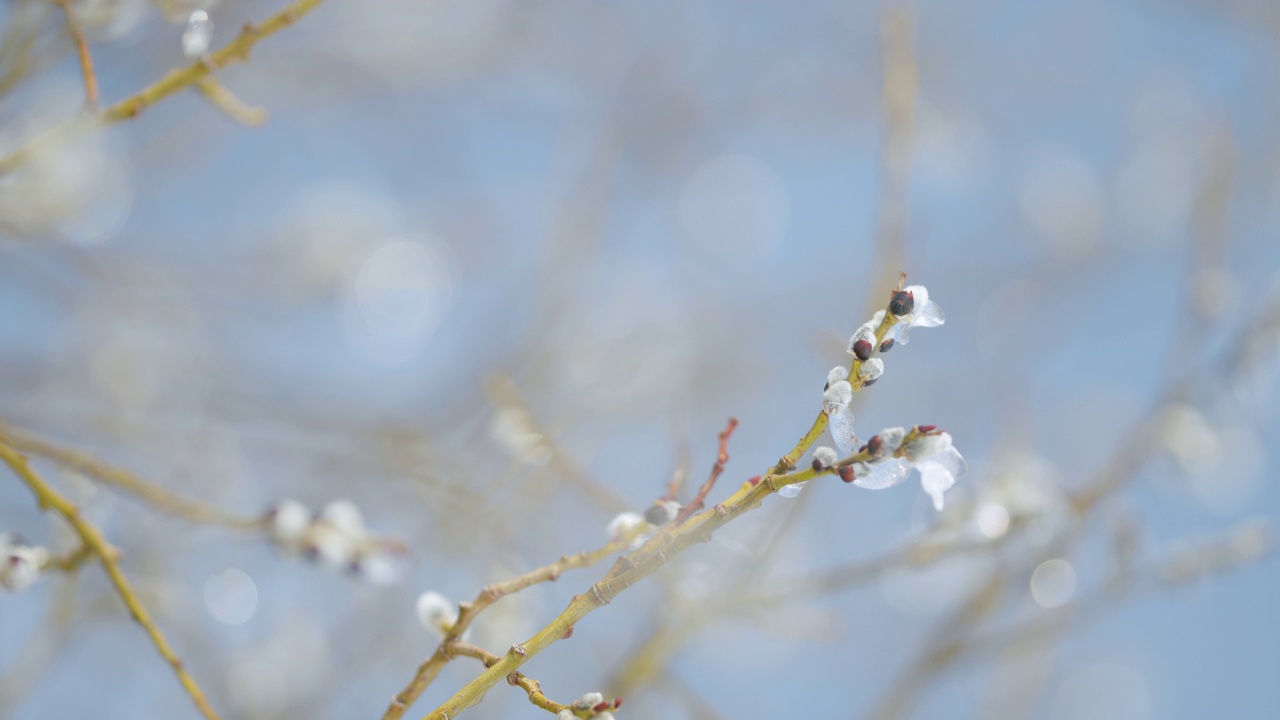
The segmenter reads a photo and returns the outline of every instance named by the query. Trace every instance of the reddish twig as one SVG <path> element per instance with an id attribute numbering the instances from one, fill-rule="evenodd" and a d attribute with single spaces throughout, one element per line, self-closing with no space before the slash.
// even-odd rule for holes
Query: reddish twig
<path id="1" fill-rule="evenodd" d="M 719 444 L 717 460 L 711 471 L 709 476 L 691 502 L 680 510 L 674 522 L 678 525 L 691 515 L 702 509 L 705 505 L 704 501 L 718 478 L 723 472 L 725 464 L 729 459 L 727 448 L 728 442 L 738 423 L 738 419 L 730 417 L 726 427 L 719 435 Z"/>

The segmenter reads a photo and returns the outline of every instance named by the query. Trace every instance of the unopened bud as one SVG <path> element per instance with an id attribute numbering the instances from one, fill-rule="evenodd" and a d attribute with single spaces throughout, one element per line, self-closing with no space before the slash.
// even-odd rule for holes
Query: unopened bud
<path id="1" fill-rule="evenodd" d="M 914 310 L 915 300 L 913 292 L 906 290 L 901 290 L 894 293 L 889 305 L 889 310 L 895 317 L 901 317 L 909 314 Z"/>

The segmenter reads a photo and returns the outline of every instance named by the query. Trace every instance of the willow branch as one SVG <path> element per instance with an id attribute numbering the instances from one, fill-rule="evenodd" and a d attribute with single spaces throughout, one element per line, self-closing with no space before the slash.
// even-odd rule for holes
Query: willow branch
<path id="1" fill-rule="evenodd" d="M 267 111 L 263 108 L 251 106 L 241 100 L 214 76 L 206 76 L 196 81 L 194 85 L 197 90 L 216 107 L 230 117 L 234 121 L 247 126 L 259 126 L 266 122 L 268 115 Z"/>
<path id="2" fill-rule="evenodd" d="M 99 103 L 99 90 L 92 57 L 87 40 L 70 4 L 70 0 L 53 0 L 63 11 L 68 31 L 76 48 L 85 88 L 86 105 L 90 111 L 97 111 Z"/>
<path id="3" fill-rule="evenodd" d="M 45 458 L 100 482 L 119 488 L 161 511 L 197 523 L 223 526 L 236 529 L 253 530 L 264 528 L 265 520 L 261 517 L 244 517 L 177 495 L 158 485 L 144 480 L 128 471 L 101 461 L 88 454 L 43 438 L 0 420 L 0 441 L 19 451 Z"/>
<path id="4" fill-rule="evenodd" d="M 591 586 L 587 592 L 575 596 L 565 610 L 553 621 L 524 643 L 512 646 L 499 660 L 426 717 L 432 720 L 447 720 L 479 702 L 492 687 L 520 668 L 526 661 L 560 640 L 570 636 L 576 623 L 667 563 L 671 559 L 699 543 L 709 541 L 715 531 L 727 523 L 760 505 L 766 497 L 787 485 L 806 481 L 818 476 L 835 472 L 838 468 L 819 470 L 810 468 L 783 476 L 769 475 L 755 482 L 747 481 L 725 502 L 689 518 L 671 533 L 660 533 L 633 555 L 620 558 L 605 578 Z M 873 457 L 865 451 L 841 460 L 841 465 L 869 461 Z"/>
<path id="5" fill-rule="evenodd" d="M 171 70 L 154 83 L 106 108 L 96 118 L 96 122 L 89 125 L 74 121 L 55 127 L 0 159 L 0 174 L 11 172 L 23 164 L 35 146 L 60 140 L 90 128 L 135 118 L 148 108 L 167 97 L 195 85 L 202 79 L 227 66 L 248 60 L 250 52 L 259 41 L 293 24 L 320 4 L 323 0 L 295 0 L 258 25 L 246 23 L 237 37 L 220 49 L 186 66 Z"/>
<path id="6" fill-rule="evenodd" d="M 190 696 L 201 714 L 208 720 L 219 720 L 198 685 L 185 669 L 183 662 L 174 652 L 131 586 L 119 566 L 119 552 L 105 538 L 97 527 L 85 520 L 76 506 L 47 483 L 32 470 L 25 457 L 4 442 L 0 442 L 0 457 L 32 492 L 41 508 L 54 510 L 64 517 L 86 546 L 98 560 L 133 619 L 142 626 L 161 656 L 173 669 L 183 687 Z"/>
<path id="7" fill-rule="evenodd" d="M 427 658 L 419 667 L 414 677 L 402 691 L 394 696 L 382 720 L 398 720 L 438 675 L 443 666 L 451 660 L 453 654 L 465 654 L 451 652 L 451 647 L 465 645 L 457 641 L 482 611 L 503 597 L 539 583 L 557 580 L 564 570 L 588 567 L 624 549 L 629 541 L 625 538 L 613 541 L 599 549 L 562 557 L 557 561 L 514 578 L 484 587 L 471 602 L 459 603 L 459 617 L 433 655 Z"/>

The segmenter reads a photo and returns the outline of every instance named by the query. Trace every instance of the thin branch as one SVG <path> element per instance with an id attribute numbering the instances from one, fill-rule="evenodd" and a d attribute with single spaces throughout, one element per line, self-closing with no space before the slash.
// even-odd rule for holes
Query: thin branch
<path id="1" fill-rule="evenodd" d="M 426 717 L 432 720 L 447 720 L 479 702 L 490 688 L 518 669 L 528 660 L 556 642 L 571 636 L 573 627 L 585 616 L 608 603 L 631 586 L 660 569 L 671 559 L 697 544 L 709 540 L 714 532 L 728 522 L 761 505 L 764 499 L 784 486 L 809 480 L 818 476 L 835 472 L 837 468 L 818 470 L 809 468 L 784 476 L 769 476 L 756 483 L 746 482 L 725 502 L 691 517 L 682 525 L 671 524 L 675 529 L 669 533 L 660 533 L 633 555 L 620 558 L 604 579 L 592 585 L 587 592 L 575 596 L 566 609 L 553 621 L 524 643 L 512 646 L 496 663 L 461 689 Z M 872 460 L 871 454 L 865 451 L 841 460 L 845 464 Z"/>
<path id="2" fill-rule="evenodd" d="M 728 441 L 738 424 L 738 419 L 730 417 L 726 427 L 718 436 L 719 442 L 717 458 L 708 478 L 700 488 L 691 502 L 680 510 L 674 521 L 677 525 L 682 522 L 690 515 L 702 509 L 705 505 L 705 499 L 719 477 L 723 472 L 725 464 L 729 459 L 727 448 Z"/>
<path id="3" fill-rule="evenodd" d="M 112 584 L 134 620 L 143 627 L 160 654 L 171 667 L 201 713 L 208 720 L 219 720 L 219 716 L 212 709 L 198 685 L 185 669 L 183 662 L 173 651 L 145 608 L 120 568 L 118 550 L 109 544 L 98 528 L 84 519 L 78 507 L 58 492 L 34 472 L 22 454 L 0 441 L 0 457 L 32 492 L 41 508 L 54 510 L 64 517 L 86 546 L 101 563 Z"/>
<path id="4" fill-rule="evenodd" d="M 0 440 L 19 451 L 45 458 L 100 482 L 116 487 L 139 498 L 146 503 L 164 512 L 194 522 L 247 530 L 257 530 L 266 526 L 263 517 L 244 517 L 177 495 L 156 484 L 144 480 L 126 470 L 101 461 L 91 455 L 40 437 L 0 419 Z"/>
<path id="5" fill-rule="evenodd" d="M 230 117 L 234 121 L 247 126 L 258 126 L 264 124 L 268 118 L 268 113 L 265 109 L 248 105 L 231 92 L 228 88 L 215 77 L 211 75 L 201 78 L 194 83 L 195 88 L 214 105 Z"/>
<path id="6" fill-rule="evenodd" d="M 539 583 L 556 580 L 564 570 L 588 567 L 624 549 L 630 540 L 624 538 L 613 541 L 599 549 L 562 557 L 557 561 L 512 579 L 489 585 L 481 590 L 473 601 L 459 604 L 459 617 L 435 652 L 420 665 L 414 677 L 402 691 L 394 696 L 382 720 L 398 720 L 437 676 L 444 665 L 452 659 L 451 647 L 462 644 L 457 641 L 478 615 L 486 608 L 505 596 Z"/>
<path id="7" fill-rule="evenodd" d="M 539 682 L 518 672 L 512 672 L 507 679 L 509 684 L 523 688 L 532 704 L 553 714 L 557 714 L 561 711 L 567 709 L 581 717 L 589 717 L 582 712 L 577 711 L 571 706 L 555 702 L 548 698 L 542 690 Z M 488 669 L 500 661 L 501 657 L 477 646 L 459 641 L 453 641 L 447 644 L 447 651 L 454 655 L 469 657 L 480 660 Z"/>
<path id="8" fill-rule="evenodd" d="M 246 23 L 237 37 L 217 51 L 186 66 L 172 69 L 157 81 L 136 93 L 104 109 L 92 126 L 110 124 L 134 118 L 159 101 L 193 85 L 214 72 L 235 63 L 248 60 L 250 52 L 259 41 L 293 24 L 320 4 L 323 0 L 295 0 L 260 24 Z M 36 146 L 57 141 L 88 128 L 82 123 L 71 121 L 53 128 L 0 159 L 0 175 L 8 173 L 22 165 Z"/>
<path id="9" fill-rule="evenodd" d="M 97 112 L 99 104 L 99 90 L 92 57 L 87 40 L 71 6 L 70 0 L 52 0 L 62 8 L 65 17 L 67 29 L 76 48 L 85 88 L 86 106 L 91 112 Z"/>

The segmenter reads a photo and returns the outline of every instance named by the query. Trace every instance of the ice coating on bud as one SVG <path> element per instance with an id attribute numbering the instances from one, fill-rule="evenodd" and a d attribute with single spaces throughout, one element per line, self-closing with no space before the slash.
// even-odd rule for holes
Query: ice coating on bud
<path id="1" fill-rule="evenodd" d="M 186 28 L 181 37 L 181 42 L 184 55 L 190 58 L 201 56 L 207 52 L 212 41 L 213 24 L 204 10 L 196 10 L 190 15 Z"/>
<path id="2" fill-rule="evenodd" d="M 912 327 L 936 327 L 945 323 L 945 316 L 940 307 L 929 298 L 928 290 L 922 285 L 915 285 L 902 289 L 904 293 L 910 292 L 914 299 L 913 307 L 909 312 L 898 317 L 898 321 L 889 331 L 888 336 L 898 343 L 907 344 L 909 339 L 909 332 Z"/>
<path id="3" fill-rule="evenodd" d="M 299 551 L 305 543 L 312 518 L 311 513 L 303 504 L 291 499 L 285 499 L 278 504 L 272 513 L 271 522 L 271 531 L 272 537 L 280 546 L 290 551 Z"/>
<path id="4" fill-rule="evenodd" d="M 577 717 L 570 708 L 566 708 L 561 710 L 557 714 L 557 720 L 576 720 Z"/>
<path id="5" fill-rule="evenodd" d="M 936 511 L 942 511 L 944 504 L 944 493 L 952 487 L 968 470 L 963 458 L 955 448 L 948 445 L 943 452 L 915 465 L 921 476 L 922 487 L 930 496 Z"/>
<path id="6" fill-rule="evenodd" d="M 861 360 L 865 360 L 877 343 L 875 331 L 879 324 L 878 320 L 874 320 L 859 326 L 849 340 L 847 347 L 847 352 Z"/>
<path id="7" fill-rule="evenodd" d="M 802 481 L 804 482 L 792 483 L 783 486 L 778 489 L 778 495 L 785 498 L 793 498 L 799 495 L 804 485 L 806 485 L 808 481 Z"/>
<path id="8" fill-rule="evenodd" d="M 452 628 L 458 619 L 457 608 L 449 599 L 437 592 L 431 591 L 426 591 L 419 596 L 415 605 L 415 609 L 418 620 L 423 627 L 442 638 Z"/>
<path id="9" fill-rule="evenodd" d="M 859 369 L 858 374 L 859 379 L 865 384 L 873 382 L 879 378 L 884 372 L 884 362 L 879 358 L 871 358 L 863 363 Z"/>
<path id="10" fill-rule="evenodd" d="M 610 538 L 614 540 L 620 539 L 627 536 L 639 528 L 643 527 L 646 523 L 645 517 L 635 512 L 628 511 L 619 514 L 612 519 L 607 527 L 607 532 Z"/>
<path id="11" fill-rule="evenodd" d="M 814 462 L 818 469 L 824 469 L 832 466 L 838 461 L 839 456 L 835 450 L 829 447 L 822 446 L 815 449 L 813 455 Z"/>
<path id="12" fill-rule="evenodd" d="M 869 472 L 864 476 L 857 477 L 854 484 L 859 487 L 874 490 L 884 489 L 895 486 L 907 478 L 911 467 L 908 462 L 900 458 L 888 457 L 869 466 Z"/>
<path id="13" fill-rule="evenodd" d="M 923 433 L 916 436 L 913 440 L 902 447 L 902 452 L 905 457 L 912 462 L 920 462 L 941 453 L 952 446 L 952 438 L 948 433 L 942 432 L 940 433 Z"/>
<path id="14" fill-rule="evenodd" d="M 582 710 L 588 710 L 605 701 L 601 692 L 587 692 L 573 703 L 573 707 Z"/>
<path id="15" fill-rule="evenodd" d="M 828 385 L 831 385 L 841 381 L 847 380 L 849 375 L 849 371 L 847 367 L 841 365 L 833 368 L 829 371 L 827 378 Z"/>
<path id="16" fill-rule="evenodd" d="M 828 429 L 835 445 L 843 456 L 851 454 L 860 446 L 860 442 L 854 431 L 854 415 L 846 404 L 837 407 L 828 414 Z"/>
<path id="17" fill-rule="evenodd" d="M 831 384 L 823 394 L 823 399 L 824 407 L 829 414 L 836 408 L 848 405 L 852 401 L 853 392 L 851 384 L 845 380 L 841 380 Z"/>

